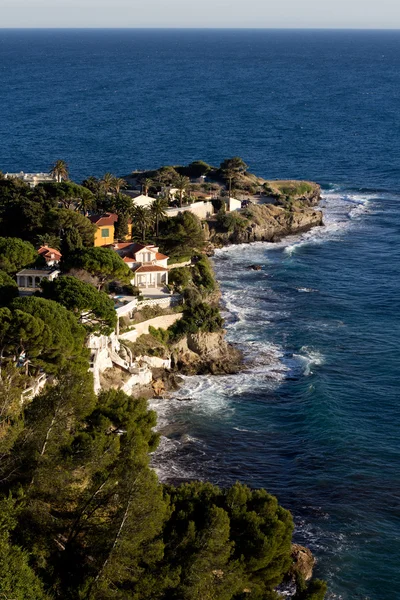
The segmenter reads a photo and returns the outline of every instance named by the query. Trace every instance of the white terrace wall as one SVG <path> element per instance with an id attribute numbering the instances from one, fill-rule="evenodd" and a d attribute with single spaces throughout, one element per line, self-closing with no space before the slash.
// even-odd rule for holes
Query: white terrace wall
<path id="1" fill-rule="evenodd" d="M 119 339 L 124 340 L 130 341 L 134 342 L 139 336 L 144 335 L 149 333 L 149 327 L 151 326 L 157 329 L 161 328 L 163 329 L 167 329 L 176 322 L 182 318 L 182 313 L 177 313 L 170 315 L 166 315 L 154 318 L 135 325 L 135 329 L 127 332 L 119 336 Z"/>
<path id="2" fill-rule="evenodd" d="M 168 296 L 161 298 L 148 298 L 138 303 L 137 308 L 139 310 L 146 306 L 159 306 L 162 308 L 169 308 L 179 304 L 182 298 L 182 296 L 178 294 L 173 294 L 175 295 Z"/>
<path id="3" fill-rule="evenodd" d="M 169 208 L 165 211 L 168 217 L 174 217 L 183 212 L 191 212 L 201 219 L 206 219 L 214 213 L 214 208 L 212 202 L 208 202 L 200 201 L 186 206 L 175 208 Z"/>

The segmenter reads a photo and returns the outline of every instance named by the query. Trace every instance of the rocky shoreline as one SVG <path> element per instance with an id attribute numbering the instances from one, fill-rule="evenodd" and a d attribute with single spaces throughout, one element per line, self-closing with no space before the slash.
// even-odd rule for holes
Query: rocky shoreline
<path id="1" fill-rule="evenodd" d="M 188 334 L 171 348 L 171 371 L 160 369 L 153 371 L 154 380 L 152 386 L 153 398 L 166 399 L 179 389 L 183 381 L 181 376 L 206 375 L 220 375 L 235 374 L 246 367 L 242 353 L 235 345 L 225 339 L 226 332 L 224 330 L 214 333 L 201 332 L 194 334 Z M 220 233 L 214 223 L 207 221 L 206 234 L 208 242 L 207 254 L 213 255 L 215 249 L 228 245 L 248 243 L 260 241 L 279 242 L 283 237 L 302 233 L 314 227 L 323 225 L 323 212 L 312 207 L 320 200 L 320 193 L 309 202 L 311 206 L 297 206 L 293 209 L 290 224 L 288 224 L 287 213 L 281 206 L 263 205 L 256 207 L 256 219 L 246 230 L 230 233 Z M 298 578 L 308 581 L 312 578 L 313 571 L 316 561 L 310 549 L 292 543 L 292 552 L 293 564 L 286 581 L 276 591 L 284 598 L 291 598 L 295 595 Z M 212 300 L 219 304 L 220 295 Z"/>

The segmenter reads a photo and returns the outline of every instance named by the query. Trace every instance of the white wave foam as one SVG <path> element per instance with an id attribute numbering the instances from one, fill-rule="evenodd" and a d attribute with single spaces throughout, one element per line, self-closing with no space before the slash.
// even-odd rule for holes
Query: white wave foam
<path id="1" fill-rule="evenodd" d="M 315 348 L 303 347 L 298 354 L 290 354 L 281 346 L 258 339 L 260 328 L 268 327 L 270 320 L 284 318 L 286 313 L 282 311 L 283 303 L 278 291 L 265 284 L 269 265 L 281 259 L 282 252 L 290 259 L 302 245 L 323 243 L 328 240 L 341 237 L 346 229 L 356 226 L 363 214 L 373 206 L 374 195 L 349 193 L 336 188 L 324 193 L 321 205 L 324 214 L 324 226 L 314 228 L 303 234 L 291 236 L 277 243 L 258 242 L 227 247 L 216 250 L 219 271 L 224 282 L 223 297 L 228 339 L 233 342 L 240 340 L 239 346 L 243 353 L 248 368 L 236 375 L 185 377 L 182 387 L 170 400 L 152 401 L 149 405 L 158 412 L 158 429 L 168 426 L 175 421 L 187 423 L 189 429 L 193 418 L 204 416 L 209 419 L 231 419 L 234 412 L 234 399 L 240 395 L 264 389 L 272 393 L 285 379 L 311 375 L 314 368 L 323 364 L 324 358 Z M 163 480 L 176 477 L 192 479 L 195 475 L 183 460 L 183 470 L 178 456 L 184 445 L 198 445 L 202 442 L 190 434 L 184 433 L 182 440 L 169 440 L 163 437 L 159 448 L 153 458 L 153 463 Z M 266 270 L 255 275 L 245 270 L 246 264 L 266 264 Z M 319 291 L 307 287 L 297 288 L 299 292 L 310 293 Z M 243 280 L 249 277 L 253 283 L 247 287 Z M 242 431 L 241 427 L 236 427 L 236 431 Z M 256 295 L 259 288 L 259 299 Z"/>
<path id="2" fill-rule="evenodd" d="M 304 346 L 300 349 L 300 353 L 293 356 L 300 361 L 303 365 L 303 372 L 306 377 L 313 374 L 312 366 L 320 366 L 324 364 L 325 358 L 323 354 L 317 350 L 306 346 Z"/>

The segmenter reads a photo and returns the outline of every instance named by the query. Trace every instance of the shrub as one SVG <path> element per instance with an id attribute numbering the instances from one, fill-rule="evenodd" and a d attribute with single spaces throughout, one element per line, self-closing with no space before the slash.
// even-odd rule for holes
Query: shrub
<path id="1" fill-rule="evenodd" d="M 199 260 L 196 261 L 194 266 L 192 269 L 192 278 L 194 283 L 198 288 L 200 292 L 213 292 L 216 288 L 216 283 L 213 271 L 209 260 L 206 256 L 202 256 Z"/>
<path id="2" fill-rule="evenodd" d="M 207 332 L 217 332 L 222 328 L 223 322 L 219 309 L 204 303 L 201 303 L 184 310 L 182 319 L 178 321 L 169 328 L 170 336 L 171 340 L 177 340 L 188 334 L 195 333 L 200 331 Z"/>
<path id="3" fill-rule="evenodd" d="M 191 280 L 191 272 L 190 268 L 186 267 L 182 267 L 171 270 L 169 274 L 169 284 L 173 285 L 175 289 L 181 291 L 186 288 L 189 284 Z"/>
<path id="4" fill-rule="evenodd" d="M 246 218 L 243 214 L 235 212 L 225 214 L 221 213 L 218 214 L 217 221 L 219 225 L 224 231 L 228 232 L 232 232 L 239 229 L 243 229 L 247 226 L 248 222 Z"/>

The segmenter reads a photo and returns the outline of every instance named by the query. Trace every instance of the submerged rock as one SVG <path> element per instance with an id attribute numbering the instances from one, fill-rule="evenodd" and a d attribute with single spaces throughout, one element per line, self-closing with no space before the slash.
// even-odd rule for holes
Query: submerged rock
<path id="1" fill-rule="evenodd" d="M 249 270 L 260 271 L 262 270 L 262 266 L 260 265 L 255 264 L 253 265 L 248 266 L 248 268 Z"/>

